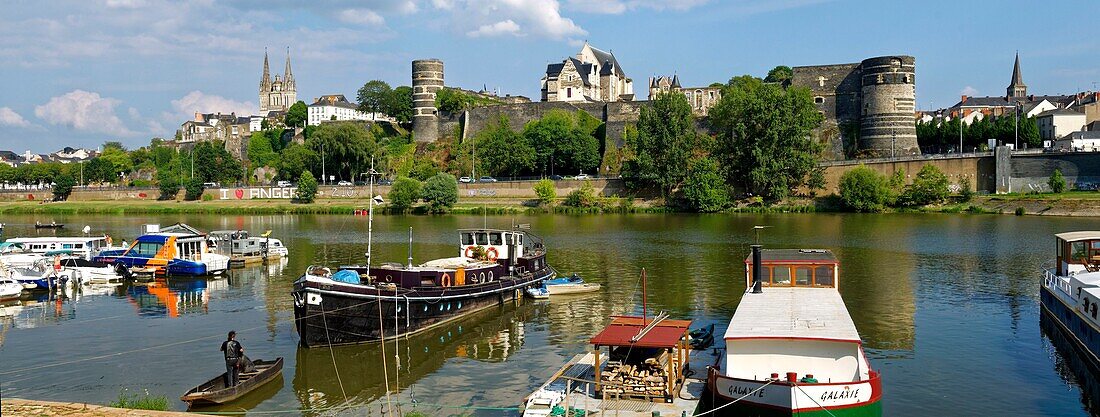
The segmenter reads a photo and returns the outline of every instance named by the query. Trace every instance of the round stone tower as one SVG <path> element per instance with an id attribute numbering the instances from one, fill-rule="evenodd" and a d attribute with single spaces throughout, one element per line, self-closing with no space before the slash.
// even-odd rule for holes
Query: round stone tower
<path id="1" fill-rule="evenodd" d="M 437 140 L 439 135 L 437 109 L 435 104 L 436 92 L 444 87 L 444 70 L 443 61 L 436 59 L 412 60 L 413 117 L 413 125 L 414 139 L 418 142 L 433 142 Z"/>
<path id="2" fill-rule="evenodd" d="M 888 157 L 920 154 L 916 133 L 914 116 L 915 106 L 915 58 L 911 56 L 885 56 L 866 59 L 861 64 L 861 88 L 860 138 L 859 149 L 863 157 Z"/>

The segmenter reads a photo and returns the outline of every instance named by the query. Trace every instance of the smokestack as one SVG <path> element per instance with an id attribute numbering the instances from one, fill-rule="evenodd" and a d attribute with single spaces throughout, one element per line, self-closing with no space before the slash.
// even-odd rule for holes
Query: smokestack
<path id="1" fill-rule="evenodd" d="M 761 245 L 755 244 L 751 245 L 752 253 L 752 276 L 753 280 L 752 289 L 752 293 L 759 294 L 757 293 L 762 293 L 762 269 L 761 264 L 762 260 L 761 251 Z"/>

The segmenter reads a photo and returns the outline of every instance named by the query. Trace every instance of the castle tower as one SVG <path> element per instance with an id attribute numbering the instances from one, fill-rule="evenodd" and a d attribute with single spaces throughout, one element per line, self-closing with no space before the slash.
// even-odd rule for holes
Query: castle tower
<path id="1" fill-rule="evenodd" d="M 1016 54 L 1013 72 L 1011 81 L 1007 89 L 1007 97 L 1010 99 L 1021 99 L 1027 97 L 1027 86 L 1023 83 L 1020 68 L 1020 61 L 1018 51 Z"/>
<path id="2" fill-rule="evenodd" d="M 444 70 L 443 61 L 436 59 L 424 59 L 412 61 L 413 117 L 413 127 L 414 137 L 417 142 L 433 142 L 437 140 L 439 135 L 437 109 L 435 104 L 436 92 L 444 87 Z"/>
<path id="3" fill-rule="evenodd" d="M 867 157 L 887 157 L 920 154 L 914 121 L 915 101 L 915 58 L 911 56 L 885 56 L 863 60 L 860 66 L 861 74 L 860 150 Z"/>

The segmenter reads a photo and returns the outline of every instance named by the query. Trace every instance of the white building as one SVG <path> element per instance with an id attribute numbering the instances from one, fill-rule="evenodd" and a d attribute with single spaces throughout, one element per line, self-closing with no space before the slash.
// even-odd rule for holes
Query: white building
<path id="1" fill-rule="evenodd" d="M 1068 109 L 1055 109 L 1040 113 L 1036 116 L 1036 120 L 1039 130 L 1040 137 L 1045 140 L 1058 140 L 1067 137 L 1070 133 L 1083 130 L 1086 123 L 1086 114 Z"/>
<path id="2" fill-rule="evenodd" d="M 1053 148 L 1063 150 L 1093 152 L 1100 151 L 1100 131 L 1079 131 L 1071 133 L 1062 139 L 1055 141 Z"/>
<path id="3" fill-rule="evenodd" d="M 332 95 L 325 95 L 318 98 L 308 108 L 308 116 L 307 123 L 312 126 L 316 126 L 326 121 L 379 121 L 396 122 L 396 119 L 381 113 L 365 113 L 358 110 L 358 106 L 348 101 L 343 94 L 334 94 Z"/>
<path id="4" fill-rule="evenodd" d="M 549 64 L 545 73 L 541 79 L 541 101 L 607 102 L 622 101 L 634 101 L 632 79 L 627 77 L 613 54 L 593 47 L 586 42 L 575 57 L 568 57 L 560 63 Z"/>

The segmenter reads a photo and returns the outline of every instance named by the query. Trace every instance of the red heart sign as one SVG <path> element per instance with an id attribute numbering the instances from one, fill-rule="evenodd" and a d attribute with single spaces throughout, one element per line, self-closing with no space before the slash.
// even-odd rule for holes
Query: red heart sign
<path id="1" fill-rule="evenodd" d="M 243 198 L 244 194 L 244 193 L 243 189 L 237 189 L 236 188 L 235 193 L 236 198 L 241 199 Z"/>

